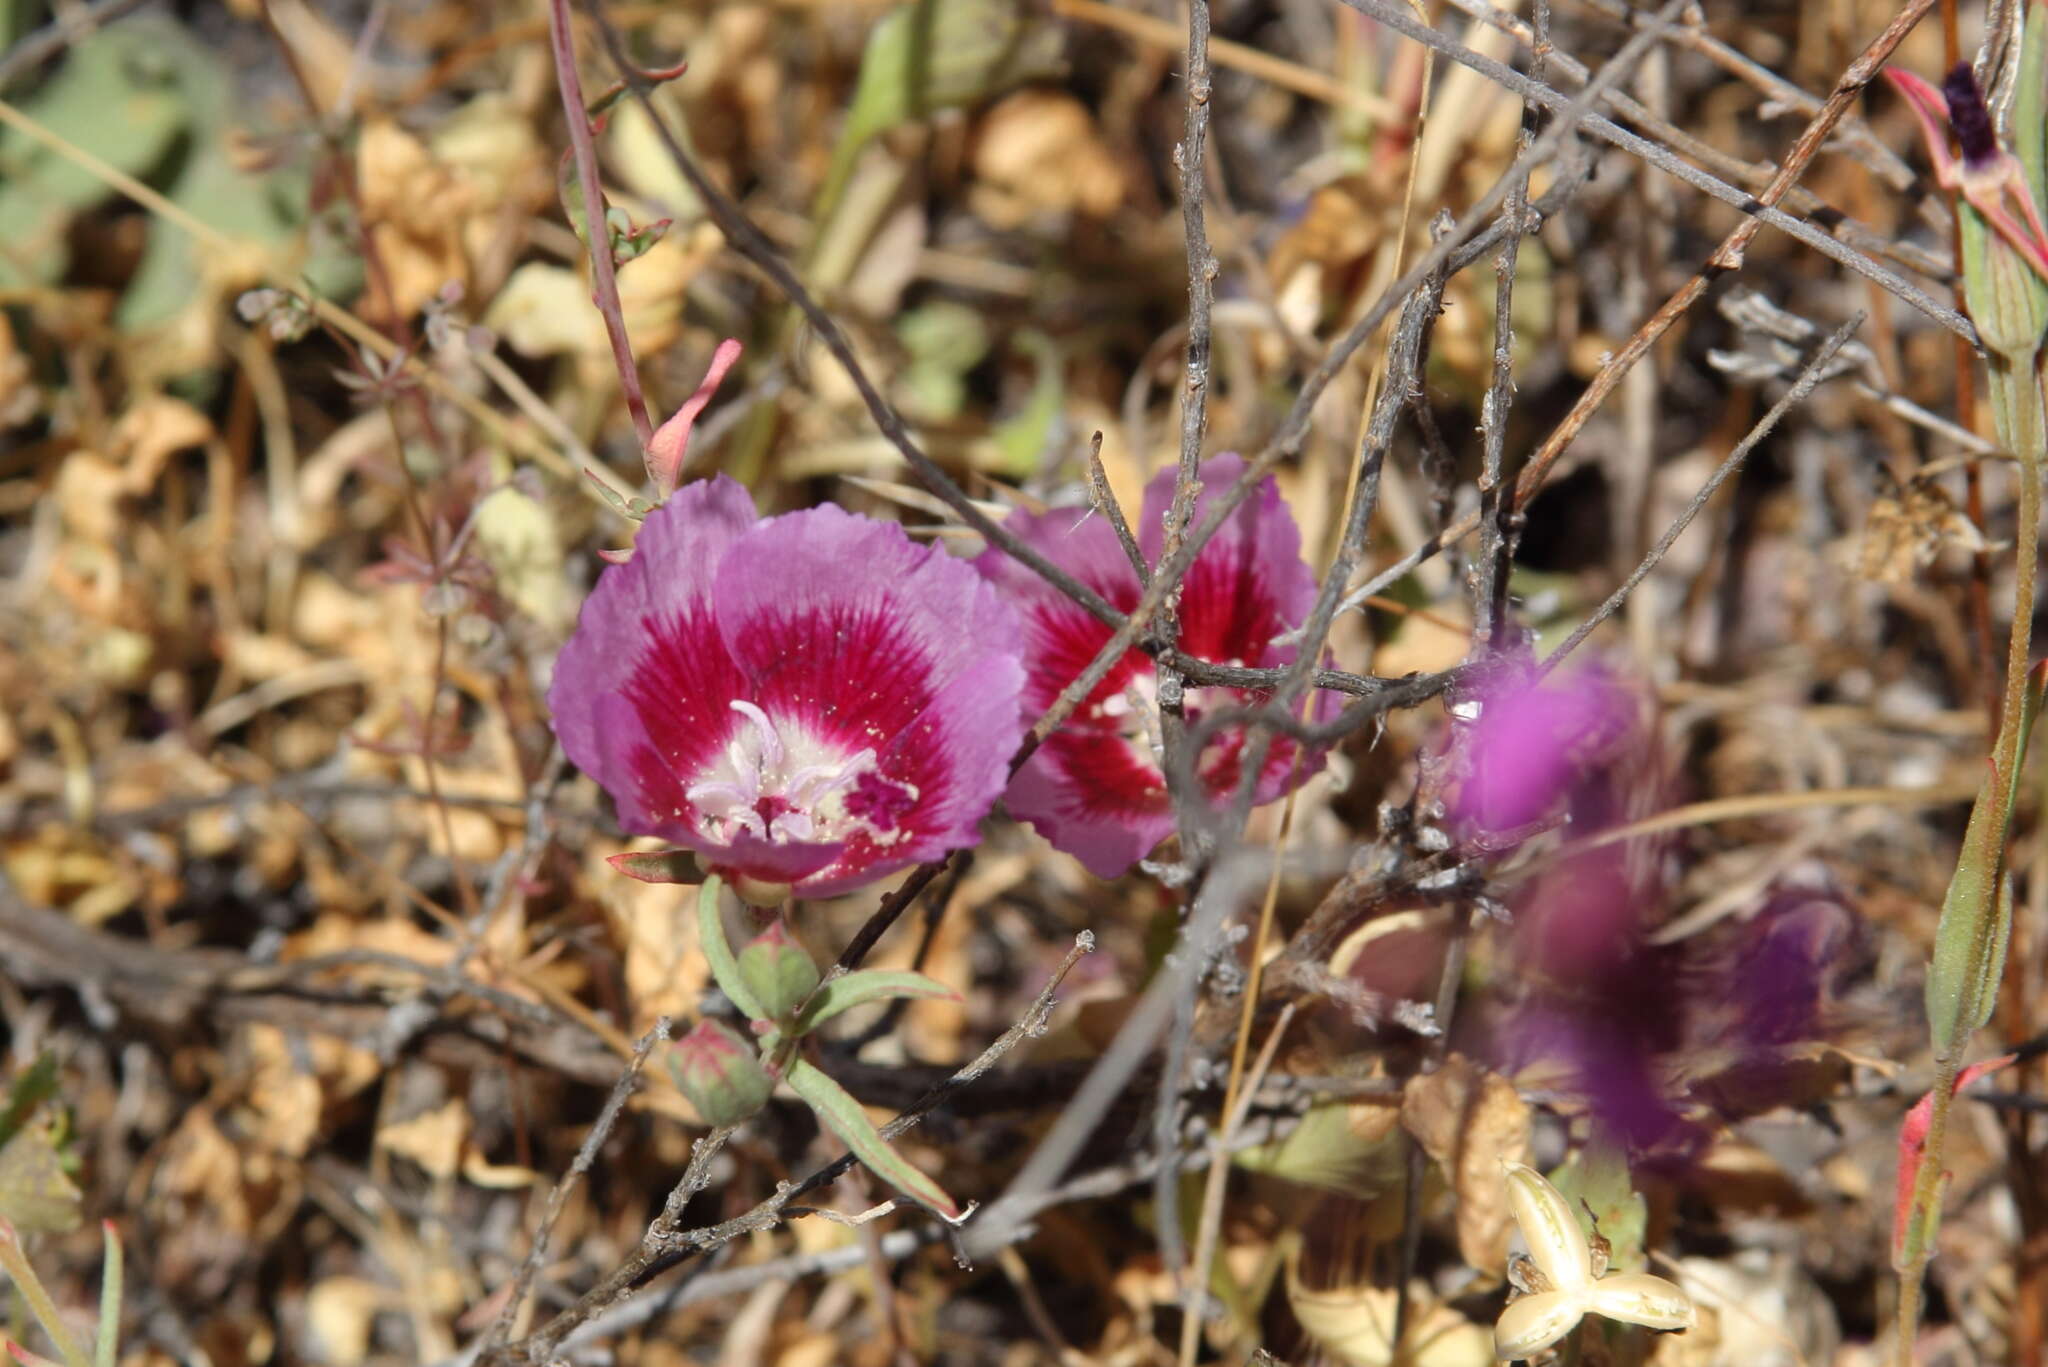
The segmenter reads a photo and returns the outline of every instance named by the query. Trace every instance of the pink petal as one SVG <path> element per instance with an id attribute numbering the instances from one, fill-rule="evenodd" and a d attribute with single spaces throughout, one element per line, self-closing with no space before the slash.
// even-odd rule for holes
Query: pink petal
<path id="1" fill-rule="evenodd" d="M 726 846 L 704 841 L 706 862 L 722 875 L 750 878 L 765 884 L 801 884 L 805 895 L 827 895 L 804 881 L 839 859 L 848 847 L 842 842 L 772 842 L 742 831 Z"/>
<path id="2" fill-rule="evenodd" d="M 1134 683 L 1149 687 L 1156 670 L 1150 659 L 1134 649 L 1116 666 L 1063 727 L 1020 769 L 1005 797 L 1009 810 L 1101 876 L 1115 876 L 1149 851 L 1175 827 L 1163 779 L 1144 741 L 1124 735 L 1129 709 L 1121 697 Z M 1271 668 L 1291 663 L 1298 651 L 1273 640 L 1297 626 L 1315 598 L 1315 578 L 1300 558 L 1300 537 L 1276 484 L 1267 478 L 1206 544 L 1186 580 L 1181 599 L 1181 641 L 1185 651 L 1219 663 Z M 1028 572 L 993 550 L 976 564 L 1023 609 L 1026 636 L 1027 704 L 1042 710 L 1087 666 L 1112 633 Z M 1008 526 L 1125 611 L 1139 600 L 1139 583 L 1107 521 L 1073 508 L 1013 516 Z M 1257 801 L 1270 801 L 1321 768 L 1321 753 L 1300 758 L 1294 741 L 1275 740 L 1257 786 Z M 1230 728 L 1210 742 L 1199 768 L 1211 799 L 1225 800 L 1236 788 L 1246 732 Z M 1148 484 L 1139 539 L 1148 560 L 1158 560 L 1174 474 L 1169 469 Z M 1219 456 L 1203 464 L 1196 522 L 1246 468 L 1237 456 Z M 1211 687 L 1190 694 L 1190 716 L 1256 701 L 1260 694 Z M 1337 700 L 1319 694 L 1312 717 L 1328 716 Z"/>
<path id="3" fill-rule="evenodd" d="M 1266 477 L 1198 554 L 1182 592 L 1181 645 L 1187 653 L 1217 663 L 1237 662 L 1254 668 L 1290 664 L 1299 652 L 1292 646 L 1273 646 L 1273 638 L 1302 623 L 1316 596 L 1316 578 L 1301 558 L 1300 533 L 1274 479 Z M 1170 505 L 1175 473 L 1171 468 L 1154 477 L 1146 489 L 1139 540 L 1149 562 L 1159 559 L 1164 539 L 1164 519 Z M 1189 528 L 1200 527 L 1217 499 L 1243 475 L 1246 462 L 1227 452 L 1204 461 L 1198 473 L 1202 487 Z"/>
<path id="4" fill-rule="evenodd" d="M 1057 848 L 1074 856 L 1095 876 L 1117 878 L 1174 831 L 1175 822 L 1157 766 L 1119 735 L 1097 729 L 1070 729 L 1052 735 L 1017 772 L 1004 796 L 1010 814 L 1029 822 Z"/>
<path id="5" fill-rule="evenodd" d="M 718 559 L 758 520 L 751 500 L 737 483 L 722 477 L 689 486 L 649 515 L 642 524 L 631 561 L 606 570 L 580 612 L 578 627 L 557 659 L 548 702 L 568 758 L 612 793 L 627 830 L 682 840 L 674 813 L 685 809 L 678 773 L 692 772 L 723 744 L 737 722 L 728 705 L 743 683 L 717 632 L 709 591 Z"/>

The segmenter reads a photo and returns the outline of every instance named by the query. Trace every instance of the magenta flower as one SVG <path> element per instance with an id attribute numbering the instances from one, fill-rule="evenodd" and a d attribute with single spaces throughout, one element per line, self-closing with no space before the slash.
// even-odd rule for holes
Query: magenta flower
<path id="1" fill-rule="evenodd" d="M 1114 877 L 1146 854 L 1176 826 L 1161 767 L 1154 662 L 1134 648 L 1019 771 L 1004 796 L 1009 809 L 1099 876 Z M 1315 597 L 1315 578 L 1300 557 L 1300 535 L 1274 481 L 1268 477 L 1204 547 L 1188 574 L 1180 603 L 1181 649 L 1208 662 L 1260 668 L 1287 666 L 1298 651 L 1275 640 L 1299 625 Z M 1000 552 L 992 549 L 975 563 L 1018 606 L 1025 618 L 1026 704 L 1041 712 L 1084 670 L 1112 631 Z M 1072 507 L 1009 517 L 1010 529 L 1123 611 L 1136 606 L 1142 589 L 1135 571 L 1106 519 Z M 1257 801 L 1271 801 L 1314 774 L 1323 761 L 1284 736 L 1274 740 L 1256 786 Z M 1225 800 L 1237 784 L 1249 731 L 1231 727 L 1207 746 L 1197 769 L 1211 800 Z M 1174 475 L 1168 469 L 1147 485 L 1138 537 L 1148 563 L 1158 561 Z M 1205 461 L 1200 473 L 1204 489 L 1194 519 L 1198 525 L 1214 496 L 1238 480 L 1245 463 L 1233 454 Z M 1184 703 L 1191 724 L 1210 711 L 1263 699 L 1251 691 L 1213 687 L 1188 690 Z"/>
<path id="2" fill-rule="evenodd" d="M 761 520 L 741 485 L 722 477 L 687 486 L 646 517 L 630 560 L 603 573 L 558 661 L 549 700 L 565 753 L 613 795 L 623 827 L 695 849 L 707 866 L 736 880 L 813 896 L 833 895 L 976 841 L 978 822 L 999 795 L 1022 729 L 1016 617 L 972 567 L 934 546 L 916 547 L 900 527 L 824 506 Z"/>
<path id="3" fill-rule="evenodd" d="M 1569 795 L 1629 737 L 1638 705 L 1625 684 L 1597 664 L 1534 683 L 1520 671 L 1510 671 L 1475 690 L 1467 703 L 1477 714 L 1461 724 L 1449 765 L 1459 781 L 1447 812 L 1460 833 L 1508 831 L 1540 820 Z"/>

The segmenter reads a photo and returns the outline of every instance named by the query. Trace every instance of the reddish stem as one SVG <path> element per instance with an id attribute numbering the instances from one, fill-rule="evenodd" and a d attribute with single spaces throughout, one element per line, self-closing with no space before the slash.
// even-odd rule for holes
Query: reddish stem
<path id="1" fill-rule="evenodd" d="M 643 450 L 651 443 L 654 432 L 627 334 L 610 247 L 594 142 L 575 60 L 568 0 L 549 0 L 549 22 L 552 51 L 584 205 L 593 285 L 593 302 L 603 317 L 625 400 Z"/>

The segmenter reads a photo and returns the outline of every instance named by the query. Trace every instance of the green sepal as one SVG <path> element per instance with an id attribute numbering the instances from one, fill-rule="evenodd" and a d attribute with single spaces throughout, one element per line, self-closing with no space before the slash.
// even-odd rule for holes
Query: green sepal
<path id="1" fill-rule="evenodd" d="M 774 1089 L 774 1080 L 752 1046 L 730 1027 L 705 1018 L 671 1048 L 668 1061 L 673 1079 L 706 1123 L 717 1127 L 739 1124 L 764 1106 Z"/>
<path id="2" fill-rule="evenodd" d="M 737 971 L 769 1019 L 782 1022 L 803 1005 L 818 985 L 820 974 L 815 962 L 789 930 L 784 919 L 778 915 L 769 927 L 737 953 Z"/>
<path id="3" fill-rule="evenodd" d="M 634 880 L 652 884 L 698 884 L 704 879 L 693 853 L 683 848 L 657 851 L 629 851 L 607 857 L 606 862 L 616 871 Z"/>
<path id="4" fill-rule="evenodd" d="M 1994 359 L 2031 380 L 2034 359 L 2048 325 L 2048 286 L 2025 256 L 1997 232 L 1974 206 L 1964 199 L 1957 204 L 1965 303 L 1981 340 Z M 1994 365 L 1993 408 L 1999 407 L 1998 383 Z M 2014 454 L 2024 460 L 2033 453 L 2015 450 Z M 2001 430 L 2002 444 L 2010 438 Z"/>
<path id="5" fill-rule="evenodd" d="M 752 1020 L 766 1021 L 773 1019 L 750 989 L 739 968 L 726 936 L 719 906 L 723 882 L 715 875 L 705 880 L 699 894 L 697 912 L 699 940 L 716 984 L 732 1003 Z"/>

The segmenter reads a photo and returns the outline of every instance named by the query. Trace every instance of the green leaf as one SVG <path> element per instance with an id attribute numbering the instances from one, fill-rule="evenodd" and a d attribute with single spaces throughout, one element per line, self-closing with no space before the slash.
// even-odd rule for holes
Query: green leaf
<path id="1" fill-rule="evenodd" d="M 2004 868 L 2004 855 L 2018 793 L 2017 773 L 2003 777 L 1993 769 L 1973 806 L 1955 873 L 1945 898 L 1924 993 L 1932 1043 L 1938 1056 L 1950 1056 L 1990 1018 L 2003 965 L 2012 916 L 2012 889 Z M 2013 753 L 2015 770 L 2024 762 L 2032 726 L 2042 700 L 2044 675 L 2038 667 L 2028 681 Z"/>
<path id="2" fill-rule="evenodd" d="M 789 1067 L 784 1079 L 861 1163 L 893 1187 L 950 1221 L 961 1218 L 960 1208 L 936 1182 L 891 1148 L 868 1118 L 859 1103 L 838 1084 L 809 1062 L 796 1058 Z"/>
<path id="3" fill-rule="evenodd" d="M 720 878 L 713 876 L 706 879 L 700 891 L 697 916 L 700 944 L 717 985 L 740 1010 L 752 1019 L 765 1021 L 772 1019 L 751 992 L 741 974 L 725 933 L 719 906 L 723 884 Z"/>
<path id="4" fill-rule="evenodd" d="M 2046 18 L 2032 5 L 2023 7 L 2024 24 L 2012 117 L 2013 153 L 2020 164 L 2028 188 L 2037 206 L 2048 204 L 2048 22 L 2034 22 Z"/>
<path id="5" fill-rule="evenodd" d="M 175 60 L 184 37 L 177 24 L 151 15 L 107 27 L 74 46 L 64 65 L 36 94 L 20 101 L 22 112 L 83 150 L 129 174 L 146 177 L 167 157 L 190 123 Z M 0 136 L 0 238 L 10 249 L 0 257 L 0 288 L 51 282 L 61 277 L 70 264 L 66 233 L 72 216 L 107 199 L 113 192 L 95 173 L 20 137 Z"/>
<path id="6" fill-rule="evenodd" d="M 1591 1141 L 1552 1176 L 1553 1184 L 1562 1192 L 1587 1226 L 1589 1235 L 1596 1232 L 1608 1242 L 1608 1268 L 1624 1272 L 1641 1271 L 1648 1265 L 1644 1249 L 1648 1210 L 1642 1197 L 1634 1191 L 1626 1151 L 1612 1137 L 1597 1131 Z"/>
<path id="7" fill-rule="evenodd" d="M 1302 1185 L 1344 1193 L 1360 1201 L 1369 1201 L 1398 1186 L 1406 1174 L 1406 1141 L 1396 1122 L 1397 1112 L 1387 1106 L 1335 1103 L 1311 1108 L 1284 1139 L 1236 1152 L 1232 1161 L 1240 1167 Z"/>
<path id="8" fill-rule="evenodd" d="M 54 1097 L 57 1089 L 57 1068 L 54 1054 L 46 1051 L 26 1070 L 15 1078 L 9 1088 L 7 1104 L 4 1111 L 0 1111 L 0 1146 L 4 1146 L 22 1128 L 30 1114 L 45 1101 Z"/>
<path id="9" fill-rule="evenodd" d="M 46 1113 L 24 1126 L 0 1151 L 0 1216 L 22 1231 L 63 1233 L 75 1228 L 80 1221 L 81 1193 L 64 1169 L 55 1121 Z"/>
<path id="10" fill-rule="evenodd" d="M 827 980 L 815 992 L 798 1023 L 799 1033 L 806 1033 L 835 1016 L 862 1004 L 892 998 L 910 998 L 930 1000 L 960 1000 L 958 992 L 922 974 L 906 971 L 860 970 Z"/>
<path id="11" fill-rule="evenodd" d="M 1043 465 L 1046 452 L 1053 444 L 1065 403 L 1064 375 L 1058 348 L 1049 338 L 1039 332 L 1024 332 L 1017 339 L 1017 348 L 1034 356 L 1037 372 L 1033 390 L 1022 410 L 997 425 L 992 435 L 1000 457 L 994 471 L 1018 481 L 1036 474 Z"/>
<path id="12" fill-rule="evenodd" d="M 876 23 L 864 51 L 859 78 L 842 139 L 857 145 L 886 130 L 946 108 L 971 104 L 1027 81 L 1055 74 L 1061 68 L 1062 31 L 1014 0 L 914 0 Z"/>

